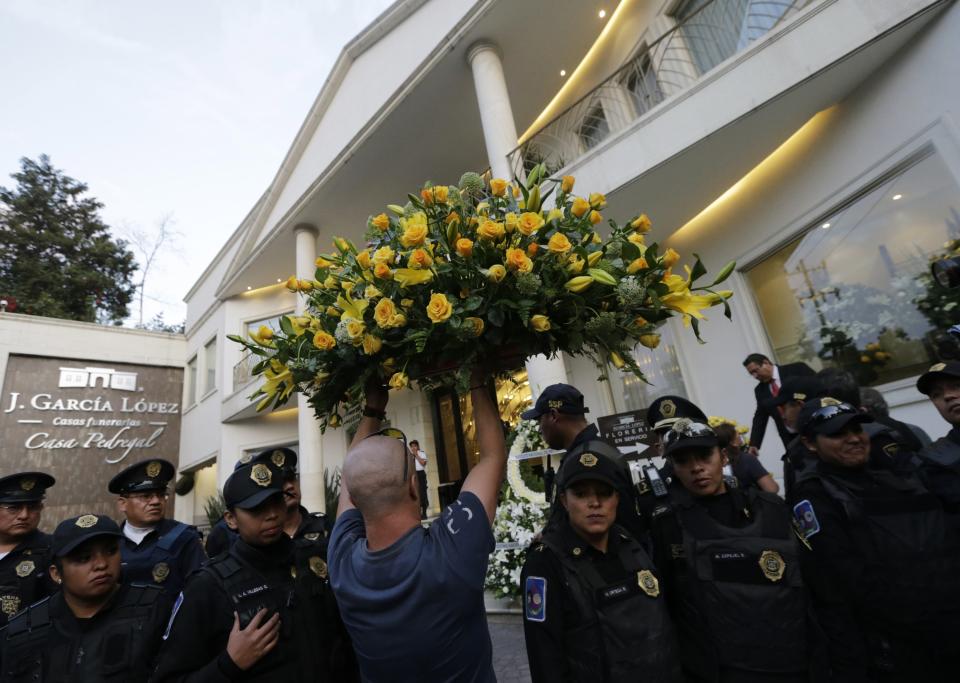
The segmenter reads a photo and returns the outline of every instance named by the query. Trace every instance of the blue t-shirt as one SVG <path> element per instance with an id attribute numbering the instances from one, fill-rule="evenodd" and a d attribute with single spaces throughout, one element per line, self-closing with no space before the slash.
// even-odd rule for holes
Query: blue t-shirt
<path id="1" fill-rule="evenodd" d="M 427 529 L 417 526 L 386 549 L 372 552 L 367 549 L 364 521 L 355 508 L 338 517 L 329 541 L 328 558 L 331 583 L 343 620 L 351 636 L 363 679 L 372 683 L 391 682 L 429 682 L 488 683 L 496 681 L 492 666 L 492 650 L 483 599 L 484 580 L 489 556 L 495 545 L 491 527 L 479 498 L 466 491 Z"/>

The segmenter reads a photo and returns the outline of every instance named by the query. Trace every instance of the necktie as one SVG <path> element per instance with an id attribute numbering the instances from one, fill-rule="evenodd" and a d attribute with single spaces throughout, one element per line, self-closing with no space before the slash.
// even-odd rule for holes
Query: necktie
<path id="1" fill-rule="evenodd" d="M 772 396 L 777 397 L 781 388 L 774 378 L 771 382 L 771 386 L 770 388 Z"/>

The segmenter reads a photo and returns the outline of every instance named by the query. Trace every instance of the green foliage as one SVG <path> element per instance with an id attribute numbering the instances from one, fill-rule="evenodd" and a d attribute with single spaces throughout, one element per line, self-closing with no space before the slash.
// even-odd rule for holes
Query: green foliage
<path id="1" fill-rule="evenodd" d="M 226 507 L 225 500 L 221 491 L 218 491 L 217 495 L 208 497 L 204 505 L 204 512 L 211 527 L 218 523 L 223 517 Z"/>
<path id="2" fill-rule="evenodd" d="M 341 473 L 339 468 L 335 468 L 331 473 L 329 469 L 325 468 L 323 474 L 325 503 L 327 516 L 335 521 L 339 498 L 341 485 Z"/>
<path id="3" fill-rule="evenodd" d="M 11 175 L 18 185 L 13 188 L 0 187 L 0 295 L 17 299 L 17 312 L 90 322 L 103 321 L 119 324 L 128 314 L 128 306 L 136 289 L 131 279 L 137 266 L 134 256 L 123 240 L 114 240 L 99 214 L 102 204 L 94 198 L 86 195 L 87 185 L 71 178 L 53 166 L 46 155 L 41 155 L 38 161 L 22 158 L 20 171 Z"/>

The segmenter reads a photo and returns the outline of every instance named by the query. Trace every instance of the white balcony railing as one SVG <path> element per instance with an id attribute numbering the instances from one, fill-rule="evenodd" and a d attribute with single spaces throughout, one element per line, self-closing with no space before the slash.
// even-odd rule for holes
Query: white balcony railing
<path id="1" fill-rule="evenodd" d="M 670 19 L 676 24 L 651 44 L 644 47 L 602 83 L 559 115 L 510 153 L 511 168 L 519 175 L 543 161 L 551 174 L 555 174 L 615 132 L 626 127 L 668 98 L 688 88 L 702 76 L 789 18 L 798 11 L 815 0 L 687 0 Z"/>

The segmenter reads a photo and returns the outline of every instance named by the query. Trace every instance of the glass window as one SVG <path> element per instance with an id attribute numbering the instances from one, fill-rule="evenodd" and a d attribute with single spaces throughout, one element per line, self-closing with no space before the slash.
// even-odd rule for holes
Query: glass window
<path id="1" fill-rule="evenodd" d="M 635 59 L 625 79 L 625 85 L 630 92 L 638 115 L 644 113 L 663 100 L 663 95 L 658 82 L 656 73 L 653 68 L 649 54 L 643 54 Z"/>
<path id="2" fill-rule="evenodd" d="M 191 406 L 195 404 L 197 400 L 197 356 L 193 356 L 187 363 L 186 394 L 186 405 Z"/>
<path id="3" fill-rule="evenodd" d="M 880 182 L 813 226 L 806 233 L 745 273 L 753 290 L 778 363 L 803 361 L 815 368 L 830 366 L 851 370 L 863 385 L 878 384 L 916 375 L 935 359 L 940 306 L 931 308 L 926 301 L 939 298 L 929 274 L 930 259 L 943 249 L 944 242 L 960 238 L 960 186 L 940 158 L 932 152 Z"/>
<path id="4" fill-rule="evenodd" d="M 208 393 L 216 388 L 216 339 L 214 338 L 207 343 L 204 347 L 205 382 L 204 389 L 204 394 Z"/>
<path id="5" fill-rule="evenodd" d="M 666 395 L 677 395 L 687 398 L 687 394 L 677 355 L 677 346 L 675 336 L 668 325 L 661 325 L 658 331 L 661 336 L 661 341 L 657 348 L 652 350 L 639 345 L 635 347 L 633 355 L 649 383 L 644 382 L 629 372 L 617 371 L 608 365 L 608 369 L 612 390 L 619 395 L 618 405 L 623 405 L 625 410 L 645 410 L 656 398 Z"/>
<path id="6" fill-rule="evenodd" d="M 586 149 L 591 149 L 605 139 L 610 132 L 610 128 L 602 104 L 598 102 L 589 111 L 585 117 L 579 129 L 578 133 Z"/>

